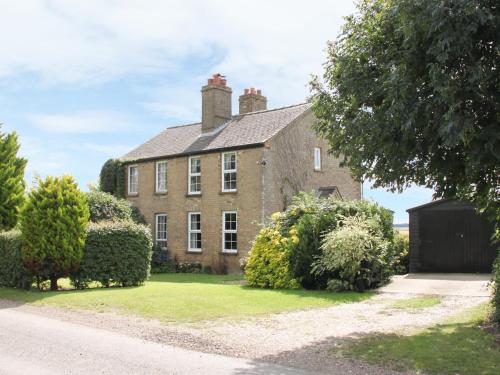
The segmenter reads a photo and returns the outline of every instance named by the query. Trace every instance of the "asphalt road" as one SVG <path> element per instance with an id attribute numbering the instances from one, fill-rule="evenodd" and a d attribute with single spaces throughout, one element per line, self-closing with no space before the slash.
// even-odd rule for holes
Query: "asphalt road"
<path id="1" fill-rule="evenodd" d="M 115 333 L 26 313 L 10 308 L 0 309 L 0 374 L 35 374 L 39 375 L 52 374 L 163 374 L 215 374 L 219 375 L 232 374 L 286 375 L 297 374 L 313 374 L 304 371 L 266 364 L 254 361 L 196 352 L 179 348 L 146 341 Z"/>

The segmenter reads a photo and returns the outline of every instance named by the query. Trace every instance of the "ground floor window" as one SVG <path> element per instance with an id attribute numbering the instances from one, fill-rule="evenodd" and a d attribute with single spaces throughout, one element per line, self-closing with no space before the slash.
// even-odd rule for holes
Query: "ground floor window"
<path id="1" fill-rule="evenodd" d="M 189 212 L 188 215 L 188 251 L 195 252 L 201 252 L 202 248 L 202 242 L 201 237 L 202 239 L 201 222 L 201 213 L 197 212 Z"/>
<path id="2" fill-rule="evenodd" d="M 167 215 L 163 213 L 160 214 L 156 214 L 155 217 L 155 241 L 156 245 L 160 247 L 163 251 L 167 249 Z"/>
<path id="3" fill-rule="evenodd" d="M 222 215 L 222 251 L 229 253 L 237 253 L 237 211 L 224 211 Z"/>

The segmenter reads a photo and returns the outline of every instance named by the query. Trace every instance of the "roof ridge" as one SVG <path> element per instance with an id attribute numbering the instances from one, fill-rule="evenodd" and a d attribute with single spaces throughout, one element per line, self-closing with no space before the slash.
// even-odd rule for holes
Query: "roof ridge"
<path id="1" fill-rule="evenodd" d="M 234 115 L 233 117 L 240 117 L 248 115 L 257 114 L 267 112 L 271 112 L 300 106 L 305 105 L 310 103 L 308 102 L 304 102 L 296 104 L 271 109 L 267 109 L 263 110 L 248 112 L 247 113 Z"/>
<path id="2" fill-rule="evenodd" d="M 185 124 L 179 125 L 167 126 L 167 127 L 163 129 L 165 130 L 174 128 L 183 127 L 198 125 L 201 125 L 201 122 L 196 122 L 194 123 Z"/>

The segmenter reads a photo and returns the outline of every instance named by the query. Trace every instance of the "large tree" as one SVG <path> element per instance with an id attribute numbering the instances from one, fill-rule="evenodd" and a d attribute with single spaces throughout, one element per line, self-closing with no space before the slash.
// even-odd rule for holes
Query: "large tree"
<path id="1" fill-rule="evenodd" d="M 0 231 L 12 229 L 17 223 L 19 209 L 23 201 L 25 192 L 24 172 L 27 161 L 17 156 L 20 146 L 18 140 L 17 134 L 14 132 L 7 134 L 1 132 L 1 123 L 0 126 Z"/>
<path id="2" fill-rule="evenodd" d="M 89 218 L 89 211 L 84 193 L 79 190 L 77 185 L 71 176 L 64 176 L 59 178 L 50 177 L 38 181 L 38 186 L 30 191 L 27 201 L 21 213 L 21 229 L 23 240 L 22 258 L 25 264 L 40 279 L 49 279 L 51 284 L 51 290 L 57 290 L 57 280 L 61 277 L 68 276 L 70 272 L 77 269 L 83 256 L 83 251 L 86 235 L 86 229 Z"/>
<path id="3" fill-rule="evenodd" d="M 499 220 L 500 167 L 500 3 L 496 0 L 365 0 L 357 4 L 357 14 L 349 17 L 336 41 L 329 43 L 323 79 L 315 78 L 312 82 L 312 99 L 314 112 L 319 120 L 316 126 L 316 131 L 329 142 L 333 154 L 343 157 L 344 162 L 358 179 L 371 179 L 375 186 L 399 191 L 413 183 L 434 189 L 437 197 L 460 197 L 474 202 Z"/>

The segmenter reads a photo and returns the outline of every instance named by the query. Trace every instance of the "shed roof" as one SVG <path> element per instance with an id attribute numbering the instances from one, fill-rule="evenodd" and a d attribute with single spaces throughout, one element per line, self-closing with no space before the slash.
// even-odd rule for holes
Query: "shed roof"
<path id="1" fill-rule="evenodd" d="M 445 204 L 455 204 L 455 202 L 457 206 L 464 207 L 473 208 L 475 207 L 473 203 L 469 202 L 465 202 L 452 198 L 443 198 L 445 199 L 441 199 L 437 200 L 421 205 L 411 208 L 410 208 L 405 211 L 410 212 L 418 210 L 437 206 Z"/>

